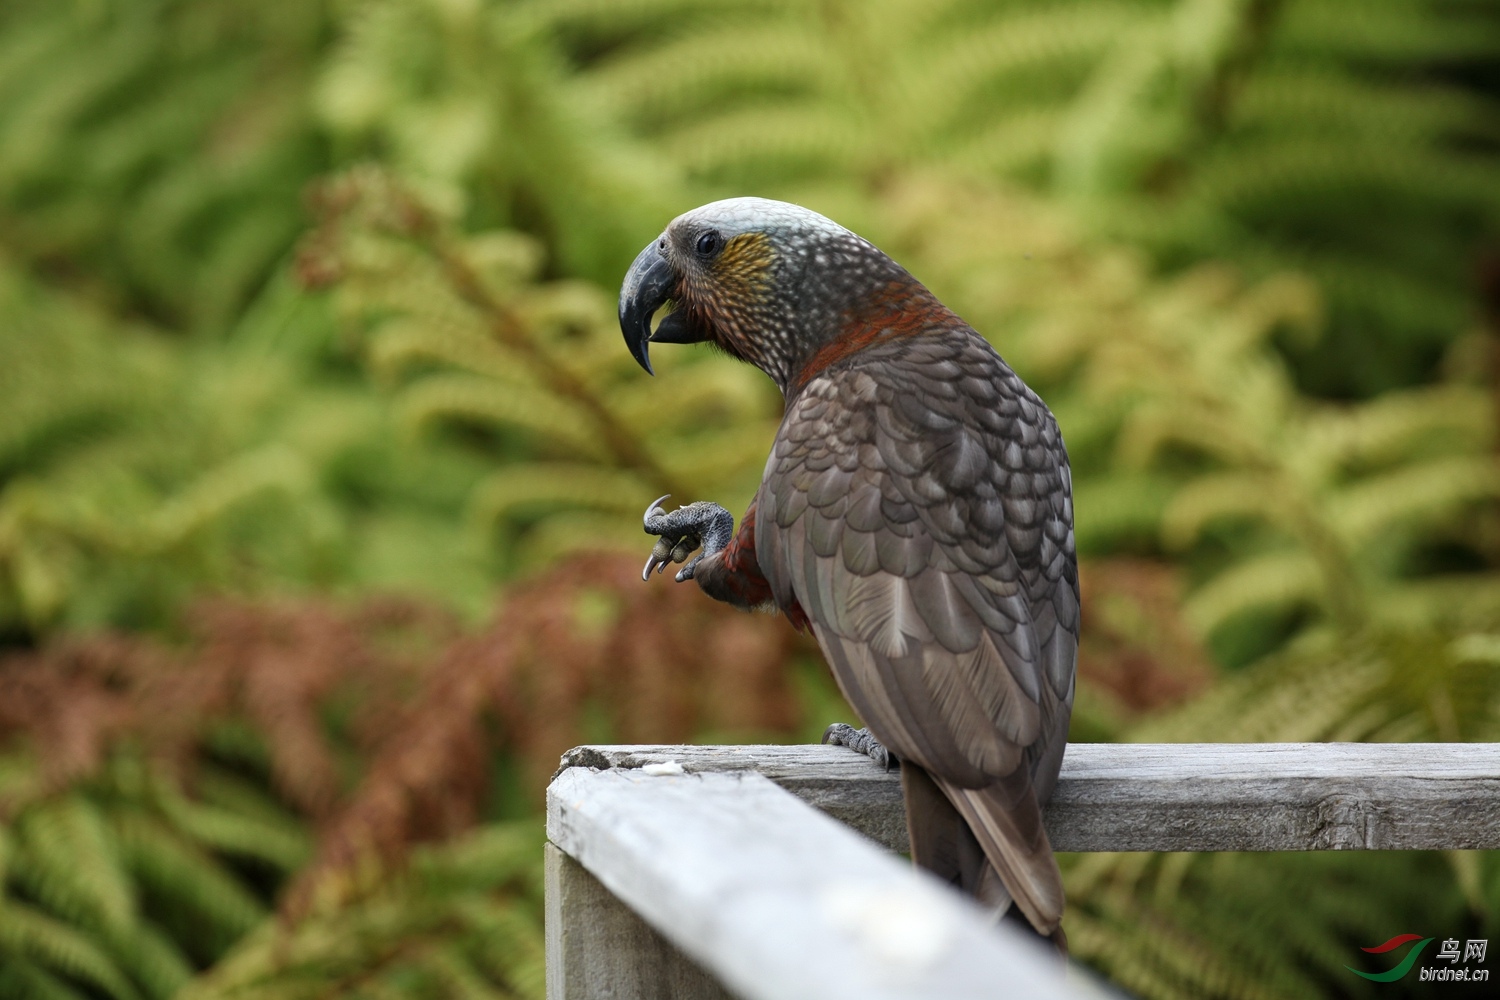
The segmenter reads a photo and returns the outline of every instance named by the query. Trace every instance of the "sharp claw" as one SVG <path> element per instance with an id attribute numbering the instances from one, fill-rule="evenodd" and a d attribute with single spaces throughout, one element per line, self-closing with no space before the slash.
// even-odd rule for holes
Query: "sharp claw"
<path id="1" fill-rule="evenodd" d="M 701 562 L 704 557 L 700 554 L 675 574 L 675 578 L 678 584 L 694 578 L 696 566 Z"/>
<path id="2" fill-rule="evenodd" d="M 652 571 L 656 567 L 657 561 L 654 553 L 648 557 L 648 560 L 646 561 L 642 576 L 643 581 L 648 581 Z"/>
<path id="3" fill-rule="evenodd" d="M 660 506 L 661 502 L 670 497 L 671 494 L 665 494 L 654 501 L 648 507 L 643 517 L 643 524 L 654 516 L 665 512 Z"/>

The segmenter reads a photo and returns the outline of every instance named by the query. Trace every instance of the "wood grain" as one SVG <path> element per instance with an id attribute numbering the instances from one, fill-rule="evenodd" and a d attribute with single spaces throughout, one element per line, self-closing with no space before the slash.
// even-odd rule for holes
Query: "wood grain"
<path id="1" fill-rule="evenodd" d="M 737 995 L 748 1000 L 823 1000 L 841 995 L 869 1000 L 927 997 L 984 998 L 1005 995 L 1042 999 L 1101 995 L 1040 943 L 1007 926 L 994 926 L 976 905 L 785 791 L 751 766 L 707 767 L 714 754 L 704 754 L 692 773 L 652 775 L 638 767 L 597 770 L 578 765 L 561 771 L 548 791 L 548 838 L 597 878 L 606 889 Z M 648 996 L 623 982 L 611 996 Z M 565 924 L 576 917 L 567 911 L 558 918 Z M 725 763 L 750 759 L 724 754 Z"/>
<path id="2" fill-rule="evenodd" d="M 1320 744 L 1073 744 L 1068 747 L 1056 792 L 1047 810 L 1047 826 L 1054 849 L 1061 851 L 1238 851 L 1355 849 L 1500 849 L 1500 744 Z M 598 746 L 577 748 L 563 757 L 563 767 L 634 769 L 675 759 L 689 773 L 754 771 L 892 850 L 905 851 L 906 837 L 898 775 L 843 747 L 810 746 Z"/>
<path id="3" fill-rule="evenodd" d="M 546 844 L 545 865 L 547 1000 L 733 1000 L 721 985 L 600 884 L 594 876 L 552 844 Z"/>

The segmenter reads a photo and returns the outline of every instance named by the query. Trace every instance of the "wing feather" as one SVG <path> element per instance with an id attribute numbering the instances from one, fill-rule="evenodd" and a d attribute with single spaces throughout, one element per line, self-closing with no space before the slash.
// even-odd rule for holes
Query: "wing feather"
<path id="1" fill-rule="evenodd" d="M 898 758 L 922 767 L 967 824 L 1003 890 L 991 883 L 987 896 L 1001 902 L 1009 895 L 1043 934 L 1053 930 L 1063 911 L 1062 885 L 1040 816 L 1061 762 L 1073 696 L 1078 613 L 1068 462 L 1049 412 L 973 332 L 884 356 L 875 347 L 862 352 L 861 363 L 819 375 L 790 404 L 763 484 L 759 509 L 774 512 L 757 536 L 757 554 L 780 604 L 800 603 L 846 697 L 870 729 Z M 921 839 L 928 845 L 947 826 L 935 819 Z M 953 844 L 920 849 L 952 855 Z"/>

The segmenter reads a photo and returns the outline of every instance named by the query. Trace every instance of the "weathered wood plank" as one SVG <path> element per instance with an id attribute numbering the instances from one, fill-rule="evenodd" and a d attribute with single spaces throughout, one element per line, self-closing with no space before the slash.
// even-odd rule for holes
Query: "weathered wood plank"
<path id="1" fill-rule="evenodd" d="M 1500 744 L 1320 744 L 1073 744 L 1068 747 L 1056 793 L 1046 814 L 1053 847 L 1062 851 L 1173 851 L 1363 849 L 1500 849 Z M 690 773 L 755 771 L 889 848 L 907 850 L 898 775 L 845 748 L 817 746 L 601 746 L 577 748 L 563 758 L 563 767 L 631 769 L 675 759 Z"/>
<path id="2" fill-rule="evenodd" d="M 832 996 L 856 996 L 864 1000 L 928 997 L 989 998 L 1000 994 L 1040 999 L 1099 995 L 1087 981 L 1070 974 L 1044 946 L 1007 927 L 994 927 L 974 904 L 782 790 L 748 766 L 690 774 L 652 774 L 640 768 L 597 770 L 574 766 L 561 772 L 548 790 L 549 839 L 594 874 L 609 891 L 710 972 L 732 992 L 750 1000 L 825 1000 Z"/>
<path id="3" fill-rule="evenodd" d="M 547 1000 L 734 1000 L 722 986 L 603 887 L 595 877 L 552 844 L 546 844 L 545 867 Z"/>

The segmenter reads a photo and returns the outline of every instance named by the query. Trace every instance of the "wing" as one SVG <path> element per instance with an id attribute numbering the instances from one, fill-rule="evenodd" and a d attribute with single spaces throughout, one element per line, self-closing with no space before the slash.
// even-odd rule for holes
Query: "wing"
<path id="1" fill-rule="evenodd" d="M 757 557 L 779 605 L 801 604 L 846 696 L 875 735 L 899 757 L 928 771 L 972 829 L 1013 896 L 1037 926 L 1054 924 L 1061 911 L 1061 886 L 1041 822 L 1040 806 L 1056 783 L 1072 702 L 1078 628 L 1078 602 L 1068 461 L 1052 415 L 976 333 L 953 331 L 879 344 L 813 379 L 788 408 L 761 487 Z"/>

